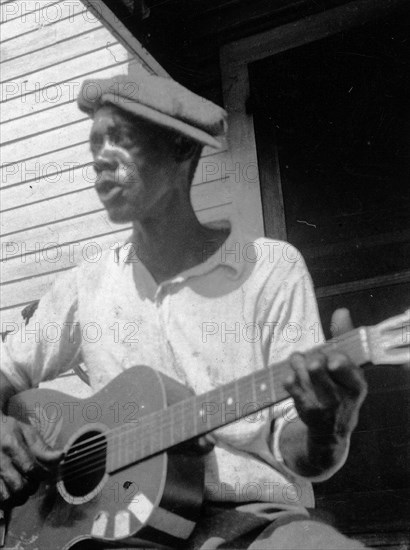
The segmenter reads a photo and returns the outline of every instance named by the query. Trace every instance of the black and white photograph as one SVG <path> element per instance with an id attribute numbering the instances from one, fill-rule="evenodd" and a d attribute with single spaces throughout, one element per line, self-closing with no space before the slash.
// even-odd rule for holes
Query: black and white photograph
<path id="1" fill-rule="evenodd" d="M 361 550 L 410 550 L 410 0 L 0 0 L 0 550 Z"/>

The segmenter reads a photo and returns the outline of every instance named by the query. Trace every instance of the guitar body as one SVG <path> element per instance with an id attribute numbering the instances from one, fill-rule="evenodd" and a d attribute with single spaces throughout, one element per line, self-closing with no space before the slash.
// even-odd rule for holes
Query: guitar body
<path id="1" fill-rule="evenodd" d="M 147 367 L 141 366 L 129 369 L 115 379 L 98 393 L 85 400 L 75 399 L 59 392 L 42 389 L 23 392 L 10 400 L 8 413 L 24 421 L 33 423 L 52 447 L 65 449 L 65 457 L 59 472 L 59 482 L 43 482 L 36 493 L 24 504 L 13 508 L 9 514 L 5 548 L 11 550 L 89 550 L 119 546 L 167 547 L 180 545 L 190 535 L 200 512 L 203 497 L 204 469 L 203 459 L 199 454 L 183 452 L 177 447 L 110 473 L 107 449 L 116 442 L 107 442 L 112 430 L 119 427 L 122 431 L 144 422 L 144 417 L 192 396 L 187 388 Z M 87 452 L 83 466 L 70 467 L 70 458 L 80 451 L 82 444 L 90 446 L 90 441 L 95 442 L 92 453 Z"/>

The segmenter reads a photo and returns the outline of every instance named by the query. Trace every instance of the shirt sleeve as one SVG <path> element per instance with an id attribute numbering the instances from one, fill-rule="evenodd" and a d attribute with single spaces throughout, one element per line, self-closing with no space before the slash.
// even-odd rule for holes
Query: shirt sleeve
<path id="1" fill-rule="evenodd" d="M 288 276 L 283 285 L 282 300 L 275 302 L 269 313 L 268 321 L 273 328 L 270 339 L 266 344 L 266 350 L 267 364 L 270 365 L 288 358 L 294 351 L 304 352 L 316 346 L 323 344 L 325 340 L 320 319 L 317 303 L 312 281 L 302 257 L 298 256 L 298 265 L 288 271 Z"/>
<path id="2" fill-rule="evenodd" d="M 264 366 L 274 368 L 274 364 L 286 359 L 295 351 L 305 351 L 324 342 L 322 329 L 312 282 L 303 259 L 298 251 L 287 243 L 282 243 L 287 246 L 288 257 L 292 260 L 296 258 L 295 262 L 283 259 L 271 267 L 268 265 L 266 278 L 263 285 L 256 308 L 259 314 L 257 320 L 259 326 L 268 327 L 268 330 L 263 331 L 262 350 Z M 279 442 L 280 434 L 287 424 L 299 418 L 293 401 L 290 397 L 260 412 L 253 423 L 243 419 L 214 432 L 224 443 L 258 456 L 291 477 L 297 475 L 286 467 L 280 451 Z"/>
<path id="3" fill-rule="evenodd" d="M 40 300 L 38 306 L 30 317 L 23 318 L 17 323 L 13 323 L 13 330 L 7 334 L 1 345 L 1 358 L 0 369 L 17 392 L 37 386 L 41 382 L 55 378 L 62 373 L 67 371 L 80 361 L 81 335 L 79 324 L 77 320 L 77 299 L 76 268 L 55 280 L 51 288 Z"/>
<path id="4" fill-rule="evenodd" d="M 283 283 L 284 287 L 281 301 L 276 300 L 269 312 L 268 321 L 274 327 L 269 341 L 266 342 L 266 350 L 267 364 L 271 365 L 286 359 L 294 352 L 304 352 L 325 342 L 312 281 L 304 261 L 299 252 L 295 248 L 293 253 L 288 257 L 296 259 L 295 264 L 287 267 L 287 276 Z M 272 452 L 275 462 L 280 464 L 282 469 L 294 474 L 286 465 L 281 452 L 279 443 L 281 434 L 287 424 L 294 422 L 299 418 L 292 398 L 289 398 L 275 405 L 271 410 L 272 426 Z"/>

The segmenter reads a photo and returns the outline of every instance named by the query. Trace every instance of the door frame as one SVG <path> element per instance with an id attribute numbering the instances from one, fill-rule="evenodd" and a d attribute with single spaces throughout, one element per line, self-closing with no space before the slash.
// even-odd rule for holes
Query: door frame
<path id="1" fill-rule="evenodd" d="M 272 172 L 268 174 L 262 172 L 258 163 L 258 153 L 256 145 L 254 122 L 252 114 L 247 107 L 250 95 L 249 64 L 280 53 L 362 25 L 387 15 L 394 10 L 408 7 L 407 0 L 387 0 L 382 3 L 377 3 L 372 0 L 357 0 L 343 5 L 255 35 L 238 40 L 222 46 L 220 53 L 220 63 L 224 104 L 229 114 L 229 142 L 231 162 L 237 177 L 233 191 L 235 211 L 247 233 L 251 236 L 256 237 L 269 233 L 275 239 L 286 240 L 286 226 L 280 172 L 277 164 L 275 169 L 272 162 Z M 352 282 L 316 288 L 317 297 L 322 297 L 365 289 L 410 282 L 410 269 L 396 273 Z M 263 203 L 267 199 L 269 203 L 270 217 L 264 215 Z M 272 159 L 277 159 L 277 149 L 272 145 Z"/>

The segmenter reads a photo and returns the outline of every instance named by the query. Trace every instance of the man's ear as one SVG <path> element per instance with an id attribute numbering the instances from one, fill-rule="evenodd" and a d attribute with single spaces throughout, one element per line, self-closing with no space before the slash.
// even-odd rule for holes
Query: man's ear
<path id="1" fill-rule="evenodd" d="M 187 160 L 193 157 L 197 151 L 201 146 L 196 142 L 181 135 L 175 136 L 175 144 L 174 148 L 175 152 L 175 159 L 180 162 Z"/>

